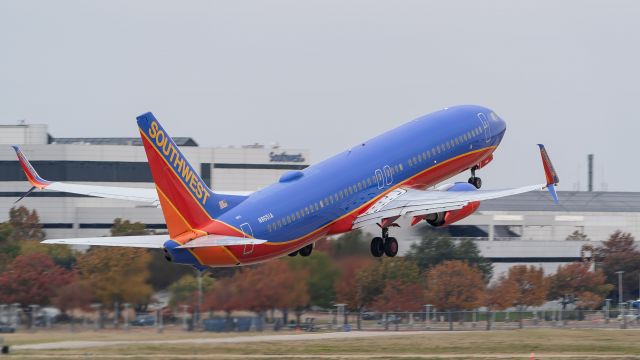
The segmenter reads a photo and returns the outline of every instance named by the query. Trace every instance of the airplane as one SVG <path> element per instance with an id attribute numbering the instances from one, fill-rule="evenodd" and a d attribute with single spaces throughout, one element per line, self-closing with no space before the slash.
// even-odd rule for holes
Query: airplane
<path id="1" fill-rule="evenodd" d="M 49 181 L 40 177 L 18 146 L 13 146 L 19 161 L 32 187 L 23 197 L 37 189 L 41 189 L 142 202 L 161 207 L 169 235 L 56 239 L 44 240 L 45 244 L 140 247 L 162 249 L 167 260 L 176 263 L 190 265 L 202 270 L 208 267 L 231 267 L 254 264 L 283 256 L 310 256 L 316 241 L 322 238 L 377 224 L 381 233 L 370 241 L 371 254 L 375 257 L 395 257 L 398 252 L 398 241 L 390 234 L 400 219 L 409 218 L 412 226 L 424 221 L 435 227 L 450 225 L 476 212 L 481 201 L 533 191 L 547 189 L 557 204 L 558 198 L 555 188 L 559 179 L 544 146 L 538 143 L 546 181 L 539 184 L 507 189 L 481 190 L 482 182 L 476 173 L 489 164 L 506 131 L 506 122 L 490 109 L 475 104 L 450 107 L 418 118 L 302 170 L 286 172 L 273 184 L 247 195 L 230 194 L 212 191 L 203 181 L 152 113 L 146 113 L 136 118 L 156 189 L 124 188 Z M 470 171 L 470 180 L 432 187 L 464 171 Z"/>

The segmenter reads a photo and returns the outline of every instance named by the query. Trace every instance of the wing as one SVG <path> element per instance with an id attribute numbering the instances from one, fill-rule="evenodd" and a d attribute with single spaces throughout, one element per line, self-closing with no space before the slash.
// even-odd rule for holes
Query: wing
<path id="1" fill-rule="evenodd" d="M 27 196 L 35 189 L 42 189 L 105 198 L 134 201 L 147 203 L 153 206 L 159 207 L 159 201 L 157 192 L 155 188 L 139 188 L 117 187 L 79 184 L 49 181 L 41 178 L 18 146 L 14 145 L 13 146 L 21 166 L 28 180 L 31 184 L 32 188 L 20 198 L 16 202 Z M 240 195 L 249 195 L 251 192 L 218 192 L 219 194 Z"/>
<path id="2" fill-rule="evenodd" d="M 380 224 L 384 227 L 401 216 L 421 216 L 436 213 L 461 209 L 470 203 L 509 196 L 547 188 L 554 200 L 558 201 L 554 186 L 559 182 L 558 177 L 543 145 L 539 144 L 542 160 L 547 182 L 535 185 L 524 186 L 518 188 L 491 190 L 463 191 L 446 191 L 449 189 L 441 189 L 428 191 L 412 189 L 400 188 L 392 191 L 374 204 L 369 210 L 357 217 L 353 225 L 353 230 L 373 224 Z"/>
<path id="3" fill-rule="evenodd" d="M 164 247 L 164 243 L 170 239 L 168 235 L 146 235 L 142 236 L 101 237 L 89 238 L 51 239 L 41 242 L 47 244 L 81 245 L 90 246 L 109 246 L 124 247 L 147 248 L 156 248 L 160 249 Z M 179 247 L 182 248 L 194 248 L 220 246 L 240 245 L 251 244 L 260 244 L 266 242 L 265 240 L 250 238 L 215 235 L 206 235 L 195 239 Z"/>

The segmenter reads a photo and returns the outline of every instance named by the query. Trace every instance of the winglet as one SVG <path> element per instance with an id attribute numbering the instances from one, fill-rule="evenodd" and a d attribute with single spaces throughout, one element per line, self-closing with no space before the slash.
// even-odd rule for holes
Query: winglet
<path id="1" fill-rule="evenodd" d="M 546 178 L 546 187 L 550 193 L 555 203 L 559 202 L 557 194 L 555 190 L 555 186 L 559 183 L 559 178 L 556 172 L 545 148 L 543 144 L 538 144 L 540 151 Z"/>
<path id="2" fill-rule="evenodd" d="M 41 189 L 46 188 L 52 182 L 42 179 L 38 174 L 24 154 L 21 150 L 19 146 L 13 144 L 12 147 L 16 153 L 21 166 L 28 180 L 32 186 Z"/>

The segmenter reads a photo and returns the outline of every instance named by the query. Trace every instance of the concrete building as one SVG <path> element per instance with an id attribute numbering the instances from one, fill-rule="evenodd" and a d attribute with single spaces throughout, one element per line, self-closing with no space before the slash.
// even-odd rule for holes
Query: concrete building
<path id="1" fill-rule="evenodd" d="M 0 125 L 0 208 L 6 210 L 0 212 L 0 222 L 8 218 L 8 210 L 19 197 L 30 188 L 9 144 L 19 144 L 40 175 L 49 180 L 94 184 L 99 185 L 154 188 L 145 153 L 139 138 L 57 138 L 50 135 L 46 125 Z M 309 163 L 309 151 L 305 149 L 287 149 L 276 146 L 252 145 L 233 147 L 200 147 L 193 138 L 177 137 L 173 139 L 209 187 L 218 191 L 254 191 L 276 181 L 285 171 L 306 168 Z M 31 209 L 36 209 L 49 238 L 102 236 L 107 235 L 114 219 L 118 217 L 145 223 L 149 229 L 166 229 L 160 209 L 133 202 L 98 198 L 37 190 L 19 203 Z"/>

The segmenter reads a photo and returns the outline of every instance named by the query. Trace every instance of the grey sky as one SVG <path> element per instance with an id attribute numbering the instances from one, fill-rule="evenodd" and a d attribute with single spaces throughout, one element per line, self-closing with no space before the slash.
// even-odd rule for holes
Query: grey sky
<path id="1" fill-rule="evenodd" d="M 0 2 L 0 123 L 12 123 L 21 118 L 33 123 L 48 123 L 53 136 L 137 136 L 135 115 L 151 110 L 173 136 L 193 136 L 201 145 L 218 145 L 279 142 L 282 146 L 311 148 L 314 162 L 418 116 L 450 105 L 473 103 L 491 107 L 508 122 L 507 134 L 491 165 L 480 172 L 486 188 L 525 184 L 542 180 L 542 171 L 535 143 L 545 143 L 561 177 L 561 189 L 572 190 L 578 181 L 585 187 L 586 153 L 596 153 L 596 190 L 604 180 L 610 190 L 640 191 L 640 173 L 637 157 L 640 68 L 640 1 L 343 1 L 44 1 L 4 0 Z"/>

